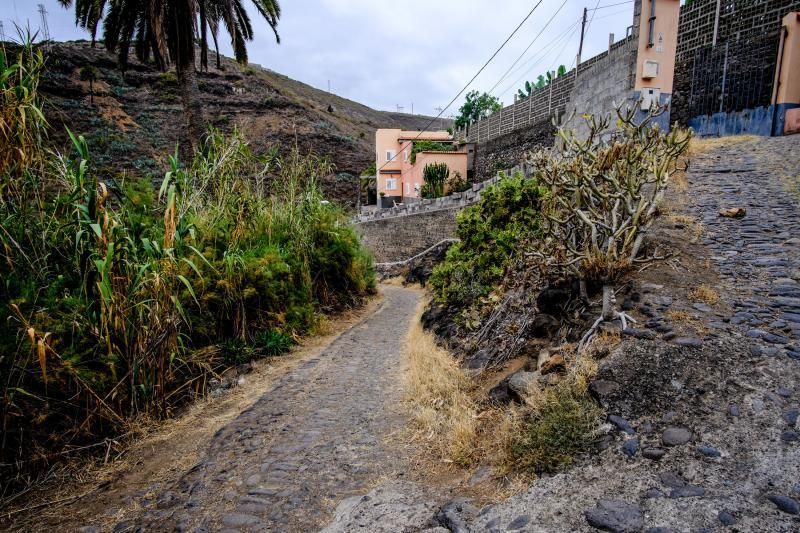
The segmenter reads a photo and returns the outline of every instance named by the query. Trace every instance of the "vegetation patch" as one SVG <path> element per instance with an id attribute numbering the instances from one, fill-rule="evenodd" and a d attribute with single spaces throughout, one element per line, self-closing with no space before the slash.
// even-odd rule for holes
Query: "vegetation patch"
<path id="1" fill-rule="evenodd" d="M 159 191 L 132 167 L 132 177 L 122 181 L 95 164 L 87 138 L 70 132 L 72 152 L 60 156 L 44 148 L 48 128 L 37 92 L 43 57 L 29 44 L 10 61 L 0 54 L 0 137 L 0 309 L 4 311 L 0 327 L 0 416 L 4 428 L 0 451 L 3 485 L 24 482 L 24 474 L 46 465 L 63 450 L 79 448 L 126 432 L 137 417 L 168 418 L 182 405 L 206 393 L 209 381 L 230 366 L 287 352 L 296 336 L 316 332 L 324 315 L 357 306 L 376 288 L 372 263 L 344 212 L 321 195 L 319 180 L 332 172 L 326 160 L 293 152 L 280 158 L 275 150 L 263 156 L 256 155 L 238 131 L 226 136 L 212 129 L 189 161 L 183 162 L 176 153 L 171 155 Z"/>
<path id="2" fill-rule="evenodd" d="M 541 395 L 513 446 L 513 466 L 536 473 L 551 473 L 572 463 L 576 456 L 591 449 L 600 420 L 601 410 L 591 397 L 585 394 L 577 393 L 569 385 L 565 384 L 548 389 Z"/>
<path id="3" fill-rule="evenodd" d="M 435 267 L 430 283 L 438 303 L 457 309 L 464 309 L 484 298 L 500 282 L 507 268 L 520 249 L 523 242 L 540 237 L 541 223 L 540 206 L 545 193 L 536 180 L 526 179 L 521 175 L 502 178 L 496 185 L 486 188 L 478 203 L 463 210 L 457 215 L 457 235 L 460 240 L 449 249 L 445 261 Z"/>

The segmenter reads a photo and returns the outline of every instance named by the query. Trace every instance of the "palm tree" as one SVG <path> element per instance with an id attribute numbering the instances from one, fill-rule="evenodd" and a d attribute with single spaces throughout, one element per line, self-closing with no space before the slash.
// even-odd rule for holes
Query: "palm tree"
<path id="1" fill-rule="evenodd" d="M 148 61 L 151 57 L 159 68 L 165 70 L 171 63 L 175 66 L 192 144 L 201 138 L 204 131 L 203 110 L 198 98 L 197 81 L 195 67 L 195 32 L 200 29 L 201 61 L 207 58 L 206 27 L 211 27 L 215 42 L 220 20 L 231 35 L 236 59 L 244 64 L 247 60 L 246 41 L 253 39 L 253 28 L 241 0 L 75 0 L 76 24 L 90 31 L 94 39 L 99 22 L 103 21 L 103 33 L 106 49 L 118 52 L 120 68 L 124 71 L 129 57 L 131 45 L 135 45 L 135 53 L 140 60 Z M 278 38 L 277 27 L 280 11 L 278 0 L 251 0 Z M 74 0 L 59 0 L 64 7 L 71 7 Z M 201 20 L 197 25 L 198 13 Z"/>
<path id="2" fill-rule="evenodd" d="M 198 0 L 201 58 L 201 68 L 207 69 L 208 42 L 207 37 L 208 30 L 210 30 L 216 53 L 217 69 L 221 68 L 218 41 L 218 34 L 221 23 L 225 28 L 231 38 L 231 43 L 237 61 L 243 64 L 247 64 L 247 56 L 246 41 L 252 40 L 254 36 L 251 21 L 243 5 L 243 0 Z M 280 37 L 276 30 L 281 11 L 277 0 L 252 0 L 252 3 L 273 31 L 277 43 L 280 43 Z"/>

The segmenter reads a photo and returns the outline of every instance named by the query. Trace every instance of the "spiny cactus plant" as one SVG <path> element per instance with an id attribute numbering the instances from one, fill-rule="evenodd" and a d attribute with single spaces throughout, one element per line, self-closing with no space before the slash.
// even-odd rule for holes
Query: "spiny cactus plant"
<path id="1" fill-rule="evenodd" d="M 614 287 L 619 278 L 637 262 L 649 260 L 639 256 L 643 241 L 657 213 L 658 207 L 679 158 L 687 148 L 691 135 L 689 131 L 676 128 L 665 134 L 652 119 L 663 113 L 664 109 L 653 109 L 640 123 L 635 120 L 636 110 L 619 106 L 616 111 L 616 130 L 609 131 L 610 117 L 585 116 L 590 135 L 584 140 L 579 139 L 571 129 L 561 128 L 558 133 L 563 149 L 556 153 L 540 150 L 530 155 L 529 162 L 536 170 L 537 180 L 550 191 L 542 207 L 544 239 L 532 242 L 528 255 L 535 258 L 543 276 L 551 280 L 579 279 L 584 299 L 586 283 L 603 285 L 603 306 L 601 315 L 582 339 L 581 348 L 589 341 L 600 323 L 619 319 L 623 330 L 632 318 L 614 309 Z"/>

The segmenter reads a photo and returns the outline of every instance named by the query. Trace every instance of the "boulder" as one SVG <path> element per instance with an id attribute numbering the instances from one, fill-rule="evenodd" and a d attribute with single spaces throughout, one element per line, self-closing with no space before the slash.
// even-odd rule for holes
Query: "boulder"
<path id="1" fill-rule="evenodd" d="M 586 521 L 592 526 L 607 531 L 622 533 L 627 532 L 637 532 L 641 530 L 643 526 L 644 519 L 642 510 L 639 506 L 620 501 L 604 500 L 600 500 L 594 509 L 591 509 L 585 512 Z"/>
<path id="2" fill-rule="evenodd" d="M 719 214 L 721 217 L 732 218 L 743 218 L 746 214 L 746 209 L 742 207 L 735 207 L 731 208 L 727 208 L 719 210 Z"/>
<path id="3" fill-rule="evenodd" d="M 533 388 L 535 388 L 539 374 L 535 372 L 519 371 L 508 378 L 508 387 L 511 397 L 518 401 L 524 401 L 524 399 Z"/>

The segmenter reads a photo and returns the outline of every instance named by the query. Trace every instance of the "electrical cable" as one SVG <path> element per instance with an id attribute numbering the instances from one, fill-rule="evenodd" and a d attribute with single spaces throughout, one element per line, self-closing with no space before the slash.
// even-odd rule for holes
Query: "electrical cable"
<path id="1" fill-rule="evenodd" d="M 471 79 L 439 113 L 439 114 L 430 121 L 413 139 L 409 141 L 401 148 L 401 152 L 405 150 L 408 146 L 412 145 L 415 140 L 419 138 L 423 131 L 427 130 L 428 127 L 441 117 L 445 110 L 447 110 L 476 79 L 514 36 L 542 3 L 545 0 L 539 0 L 519 24 Z M 392 158 L 384 163 L 381 167 L 376 170 L 376 177 L 384 167 L 395 160 L 399 154 L 395 154 Z"/>
<path id="2" fill-rule="evenodd" d="M 517 64 L 554 20 L 554 19 L 566 4 L 568 0 L 564 0 L 557 10 L 553 14 L 547 22 L 531 41 L 525 49 L 516 59 L 512 64 L 488 92 L 492 94 L 497 87 L 506 77 L 509 73 Z"/>

